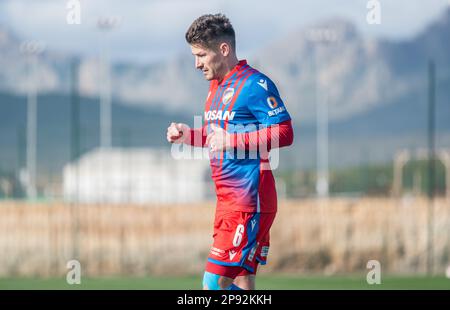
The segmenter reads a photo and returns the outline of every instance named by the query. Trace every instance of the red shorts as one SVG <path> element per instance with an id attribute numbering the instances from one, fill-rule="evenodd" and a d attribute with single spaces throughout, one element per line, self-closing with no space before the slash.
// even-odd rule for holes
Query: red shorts
<path id="1" fill-rule="evenodd" d="M 269 231 L 274 220 L 276 213 L 263 213 L 222 210 L 216 210 L 213 235 L 214 241 L 209 254 L 206 267 L 206 271 L 216 274 L 232 278 L 243 275 L 255 274 L 258 264 L 266 264 L 269 247 Z"/>

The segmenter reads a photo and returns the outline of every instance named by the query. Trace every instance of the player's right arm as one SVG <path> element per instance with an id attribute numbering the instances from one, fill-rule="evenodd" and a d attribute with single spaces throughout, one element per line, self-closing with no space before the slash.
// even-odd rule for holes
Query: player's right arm
<path id="1" fill-rule="evenodd" d="M 200 128 L 191 129 L 188 125 L 181 123 L 171 123 L 167 130 L 167 138 L 168 142 L 173 143 L 183 143 L 194 146 L 201 147 L 206 147 L 206 125 Z"/>

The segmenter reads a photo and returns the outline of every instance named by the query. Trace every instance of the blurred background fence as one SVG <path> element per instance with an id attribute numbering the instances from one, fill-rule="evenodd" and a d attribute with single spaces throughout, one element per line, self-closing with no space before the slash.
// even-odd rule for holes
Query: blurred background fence
<path id="1" fill-rule="evenodd" d="M 118 206 L 100 205 L 30 204 L 14 202 L 4 202 L 0 210 L 0 275 L 5 277 L 26 276 L 62 276 L 67 272 L 66 263 L 75 258 L 81 263 L 83 275 L 92 277 L 117 275 L 128 276 L 199 274 L 203 269 L 212 239 L 213 202 L 195 205 L 162 205 L 146 206 L 124 205 Z M 343 198 L 326 201 L 305 200 L 299 201 L 282 200 L 271 234 L 271 245 L 268 265 L 261 269 L 262 273 L 277 272 L 307 274 L 314 273 L 328 275 L 365 272 L 368 260 L 380 260 L 383 272 L 397 274 L 423 274 L 427 273 L 428 251 L 427 211 L 428 205 L 427 199 L 410 197 L 402 199 L 374 198 L 355 199 Z M 433 228 L 433 274 L 443 274 L 449 263 L 450 243 L 450 210 L 448 200 L 438 198 L 435 202 L 435 222 Z"/>

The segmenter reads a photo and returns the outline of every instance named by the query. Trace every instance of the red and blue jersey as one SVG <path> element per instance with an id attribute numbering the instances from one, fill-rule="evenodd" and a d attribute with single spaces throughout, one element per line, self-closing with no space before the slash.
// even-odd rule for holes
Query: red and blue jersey
<path id="1" fill-rule="evenodd" d="M 208 135 L 211 131 L 210 125 L 214 123 L 231 133 L 236 132 L 251 132 L 269 126 L 282 123 L 291 119 L 274 83 L 266 76 L 248 65 L 246 61 L 242 59 L 236 67 L 226 75 L 220 83 L 216 80 L 211 81 L 208 96 L 205 104 L 204 121 Z M 266 168 L 268 160 L 261 157 L 258 151 L 255 156 L 250 156 L 250 152 L 246 151 L 245 157 L 239 156 L 236 150 L 222 152 L 219 156 L 211 156 L 210 162 L 212 177 L 215 184 L 217 197 L 217 209 L 222 209 L 247 212 L 277 212 L 277 202 L 274 178 L 270 169 L 262 168 L 264 163 Z"/>

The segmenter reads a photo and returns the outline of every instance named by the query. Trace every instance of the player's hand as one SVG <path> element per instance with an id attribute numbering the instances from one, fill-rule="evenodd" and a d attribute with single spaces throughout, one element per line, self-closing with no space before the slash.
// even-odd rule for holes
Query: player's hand
<path id="1" fill-rule="evenodd" d="M 227 132 L 227 131 L 220 127 L 215 124 L 211 124 L 211 130 L 212 130 L 208 135 L 206 139 L 206 143 L 210 148 L 210 152 L 217 152 L 229 149 L 231 146 L 231 134 Z"/>
<path id="2" fill-rule="evenodd" d="M 190 129 L 188 125 L 181 123 L 173 123 L 173 121 L 167 129 L 167 138 L 168 142 L 173 143 L 183 143 L 189 139 L 190 139 Z"/>

